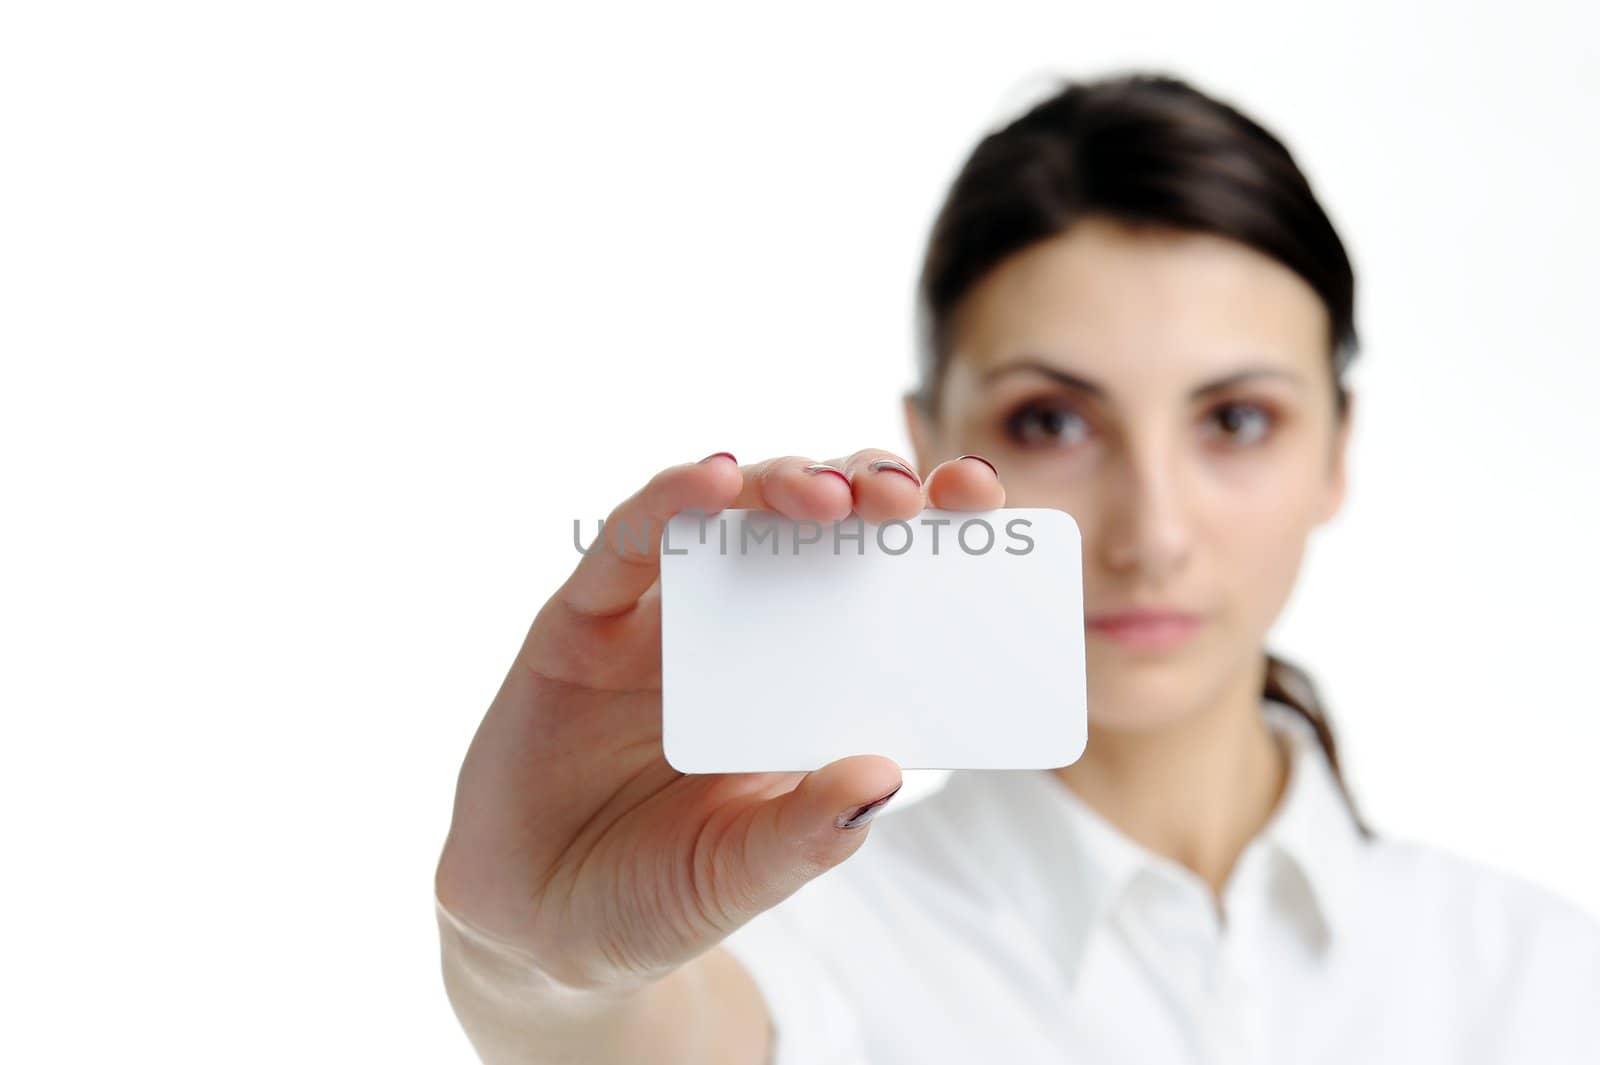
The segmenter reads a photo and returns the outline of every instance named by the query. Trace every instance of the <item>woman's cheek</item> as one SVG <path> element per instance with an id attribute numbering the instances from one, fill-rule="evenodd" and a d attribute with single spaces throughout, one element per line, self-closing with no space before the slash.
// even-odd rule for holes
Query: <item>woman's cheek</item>
<path id="1" fill-rule="evenodd" d="M 1307 508 L 1297 504 L 1306 482 L 1285 483 L 1273 478 L 1269 483 L 1255 485 L 1258 490 L 1235 495 L 1228 517 L 1222 521 L 1220 535 L 1227 545 L 1223 554 L 1229 561 L 1233 585 L 1243 591 L 1253 623 L 1264 635 L 1287 601 L 1298 578 L 1311 525 L 1303 516 Z"/>

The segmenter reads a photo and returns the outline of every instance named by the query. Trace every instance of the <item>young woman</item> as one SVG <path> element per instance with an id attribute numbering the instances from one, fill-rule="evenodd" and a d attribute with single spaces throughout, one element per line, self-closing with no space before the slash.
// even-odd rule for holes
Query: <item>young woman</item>
<path id="1" fill-rule="evenodd" d="M 938 794 L 866 828 L 901 784 L 896 764 L 866 752 L 805 774 L 683 776 L 665 763 L 660 746 L 659 606 L 654 553 L 621 543 L 588 553 L 537 617 L 466 758 L 436 882 L 447 990 L 485 1061 L 928 1065 L 932 1063 L 1600 1061 L 1600 931 L 1585 914 L 1521 881 L 1367 831 L 1344 789 L 1331 730 L 1307 678 L 1266 651 L 1263 640 L 1291 591 L 1308 536 L 1341 506 L 1352 403 L 1343 375 L 1356 344 L 1353 271 L 1340 240 L 1286 148 L 1251 119 L 1176 79 L 1132 75 L 1069 86 L 977 145 L 935 223 L 922 278 L 923 382 L 904 404 L 914 455 L 870 449 L 821 461 L 792 455 L 741 465 L 727 452 L 664 469 L 614 510 L 606 526 L 653 527 L 680 509 L 767 508 L 796 518 L 912 518 L 924 507 L 1054 506 L 1073 514 L 1083 532 L 1090 740 L 1081 761 L 1053 772 L 956 772 Z M 909 668 L 951 671 L 983 665 L 939 660 Z M 794 669 L 827 669 L 795 646 Z"/>

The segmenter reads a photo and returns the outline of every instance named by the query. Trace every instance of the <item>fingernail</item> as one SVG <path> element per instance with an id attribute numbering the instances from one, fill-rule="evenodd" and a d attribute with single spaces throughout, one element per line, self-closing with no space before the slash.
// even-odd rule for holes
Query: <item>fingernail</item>
<path id="1" fill-rule="evenodd" d="M 869 463 L 869 470 L 876 472 L 887 469 L 900 473 L 909 478 L 917 485 L 921 485 L 920 477 L 908 465 L 895 460 L 881 459 Z"/>
<path id="2" fill-rule="evenodd" d="M 707 456 L 699 461 L 699 463 L 704 463 L 718 457 L 725 457 L 736 464 L 738 461 L 732 453 L 724 451 L 720 451 Z"/>
<path id="3" fill-rule="evenodd" d="M 831 465 L 820 463 L 813 463 L 803 467 L 803 471 L 812 474 L 816 474 L 825 472 L 835 474 L 845 481 L 847 487 L 850 483 L 848 475 L 843 471 Z"/>
<path id="4" fill-rule="evenodd" d="M 960 459 L 974 459 L 988 466 L 998 479 L 998 469 L 987 459 L 979 455 L 973 454 L 968 454 L 957 457 Z"/>
<path id="5" fill-rule="evenodd" d="M 840 814 L 835 823 L 839 829 L 854 829 L 865 825 L 877 815 L 903 786 L 903 782 L 887 794 L 871 802 Z"/>

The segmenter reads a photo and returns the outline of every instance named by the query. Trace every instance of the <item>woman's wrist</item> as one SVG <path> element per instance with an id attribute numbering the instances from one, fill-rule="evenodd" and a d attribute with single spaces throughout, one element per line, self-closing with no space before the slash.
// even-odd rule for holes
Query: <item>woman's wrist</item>
<path id="1" fill-rule="evenodd" d="M 705 1065 L 764 1065 L 771 1036 L 765 1005 L 750 978 L 734 958 L 718 947 L 656 980 L 623 988 L 573 988 L 549 976 L 529 953 L 498 940 L 453 913 L 436 900 L 444 978 L 451 1003 L 480 1057 L 491 1065 L 555 1065 L 645 1061 Z"/>

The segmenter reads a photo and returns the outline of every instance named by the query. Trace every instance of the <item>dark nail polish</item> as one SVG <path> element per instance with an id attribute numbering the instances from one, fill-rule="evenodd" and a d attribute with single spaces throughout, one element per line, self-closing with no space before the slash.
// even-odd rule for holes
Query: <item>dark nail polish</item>
<path id="1" fill-rule="evenodd" d="M 845 482 L 847 486 L 851 483 L 847 474 L 836 467 L 827 464 L 819 463 L 814 463 L 803 467 L 803 471 L 811 474 L 826 473 L 831 473 L 838 476 Z"/>
<path id="2" fill-rule="evenodd" d="M 880 459 L 869 463 L 869 470 L 876 472 L 882 470 L 890 470 L 906 476 L 919 486 L 922 482 L 920 478 L 909 466 L 896 460 Z"/>
<path id="3" fill-rule="evenodd" d="M 836 827 L 843 829 L 853 829 L 861 827 L 873 819 L 899 791 L 903 783 L 882 797 L 855 809 L 841 814 L 836 820 Z"/>
<path id="4" fill-rule="evenodd" d="M 737 464 L 738 461 L 732 453 L 723 451 L 711 454 L 700 460 L 699 463 L 704 463 L 718 457 L 725 457 Z"/>
<path id="5" fill-rule="evenodd" d="M 974 459 L 989 467 L 998 479 L 998 469 L 987 459 L 979 455 L 973 454 L 968 454 L 957 457 L 960 459 Z"/>

